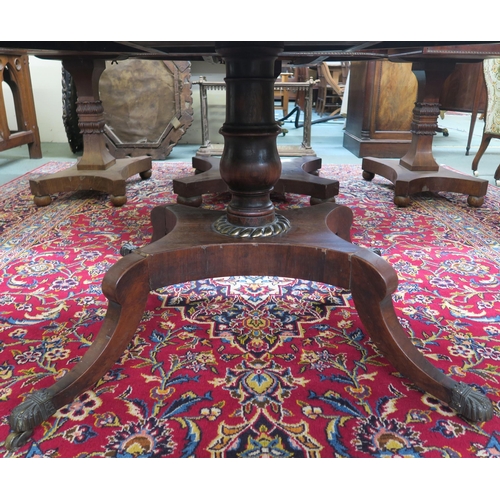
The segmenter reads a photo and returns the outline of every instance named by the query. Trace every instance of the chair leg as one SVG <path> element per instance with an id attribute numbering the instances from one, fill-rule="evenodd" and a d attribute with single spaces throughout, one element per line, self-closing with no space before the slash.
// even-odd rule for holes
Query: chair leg
<path id="1" fill-rule="evenodd" d="M 316 102 L 316 113 L 322 116 L 324 112 L 326 94 L 326 90 L 325 88 L 322 88 L 318 89 L 318 94 Z"/>
<path id="2" fill-rule="evenodd" d="M 336 109 L 332 112 L 331 112 L 329 116 L 331 117 L 335 116 L 340 113 L 341 109 L 340 107 Z"/>
<path id="3" fill-rule="evenodd" d="M 480 160 L 487 148 L 492 138 L 492 134 L 483 134 L 482 140 L 480 146 L 472 163 L 472 170 L 475 174 L 478 168 L 478 164 Z"/>

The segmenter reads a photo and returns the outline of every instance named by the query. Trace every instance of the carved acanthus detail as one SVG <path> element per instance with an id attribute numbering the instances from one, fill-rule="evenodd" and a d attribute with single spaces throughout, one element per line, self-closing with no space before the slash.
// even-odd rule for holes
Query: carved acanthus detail
<path id="1" fill-rule="evenodd" d="M 450 402 L 450 406 L 461 415 L 470 420 L 476 422 L 486 421 L 491 419 L 493 415 L 493 406 L 491 401 L 484 395 L 473 388 L 473 387 L 462 382 L 457 382 L 452 390 L 452 397 Z"/>
<path id="2" fill-rule="evenodd" d="M 413 119 L 411 123 L 411 132 L 418 135 L 435 135 L 438 127 L 437 124 L 437 116 L 439 115 L 440 107 L 440 103 L 433 103 L 417 102 L 413 111 Z"/>
<path id="3" fill-rule="evenodd" d="M 12 431 L 17 432 L 23 432 L 31 430 L 50 417 L 56 410 L 52 402 L 52 392 L 48 389 L 43 389 L 38 391 L 28 394 L 23 402 L 14 409 L 9 417 L 9 423 Z"/>
<path id="4" fill-rule="evenodd" d="M 436 134 L 437 126 L 435 123 L 429 124 L 412 122 L 411 125 L 411 132 L 418 135 L 434 135 Z"/>
<path id="5" fill-rule="evenodd" d="M 105 124 L 104 115 L 104 109 L 100 100 L 86 101 L 78 99 L 77 102 L 77 106 L 76 110 L 79 118 L 78 125 L 82 134 L 99 134 L 103 133 Z"/>
<path id="6" fill-rule="evenodd" d="M 433 103 L 417 102 L 414 110 L 414 114 L 417 114 L 421 116 L 430 116 L 434 117 L 438 115 L 440 110 L 440 103 Z"/>

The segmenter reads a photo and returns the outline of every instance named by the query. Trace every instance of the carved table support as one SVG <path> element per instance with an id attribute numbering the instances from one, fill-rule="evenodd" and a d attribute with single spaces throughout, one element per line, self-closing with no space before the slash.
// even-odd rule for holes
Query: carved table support
<path id="1" fill-rule="evenodd" d="M 349 208 L 329 202 L 301 209 L 276 211 L 270 199 L 271 192 L 280 177 L 281 165 L 276 146 L 277 127 L 273 118 L 273 64 L 282 47 L 278 43 L 241 42 L 218 46 L 218 51 L 226 60 L 228 92 L 227 116 L 223 128 L 226 144 L 221 162 L 221 176 L 232 195 L 227 211 L 206 210 L 177 204 L 155 207 L 151 214 L 153 229 L 152 243 L 139 249 L 129 248 L 123 258 L 110 268 L 103 281 L 103 291 L 108 300 L 108 311 L 97 337 L 80 361 L 51 387 L 30 393 L 8 418 L 11 429 L 6 445 L 10 449 L 22 446 L 29 438 L 34 428 L 99 380 L 119 358 L 137 329 L 150 291 L 180 282 L 232 275 L 282 276 L 322 282 L 351 290 L 354 303 L 366 331 L 390 363 L 417 386 L 445 402 L 466 418 L 476 421 L 490 420 L 493 415 L 493 405 L 485 395 L 469 386 L 456 382 L 431 364 L 413 344 L 397 319 L 391 297 L 397 286 L 397 274 L 385 260 L 369 250 L 360 248 L 350 242 L 352 213 Z"/>
<path id="2" fill-rule="evenodd" d="M 219 132 L 224 138 L 224 149 L 219 168 L 222 179 L 228 187 L 232 197 L 227 209 L 227 222 L 233 226 L 260 227 L 275 223 L 274 206 L 270 199 L 270 195 L 281 174 L 281 163 L 277 148 L 276 139 L 281 130 L 274 117 L 274 99 L 275 63 L 278 53 L 282 50 L 279 44 L 257 49 L 251 46 L 235 47 L 222 45 L 218 49 L 219 54 L 226 60 L 226 120 Z"/>
<path id="3" fill-rule="evenodd" d="M 304 131 L 302 144 L 298 147 L 294 146 L 277 146 L 280 157 L 286 156 L 299 157 L 282 161 L 282 170 L 279 182 L 275 184 L 273 194 L 275 198 L 283 199 L 286 192 L 302 194 L 311 196 L 311 204 L 320 203 L 326 201 L 334 201 L 334 197 L 338 194 L 338 181 L 318 177 L 318 171 L 321 167 L 321 159 L 316 157 L 310 145 L 312 117 L 312 91 L 316 82 L 312 78 L 307 82 L 273 83 L 274 89 L 281 88 L 301 90 L 305 90 Z M 202 201 L 202 194 L 227 192 L 227 187 L 220 175 L 219 166 L 220 160 L 212 157 L 223 153 L 223 145 L 212 145 L 209 136 L 207 89 L 222 90 L 226 88 L 226 82 L 206 82 L 205 77 L 201 77 L 199 82 L 194 82 L 200 86 L 200 100 L 202 127 L 202 144 L 193 160 L 193 165 L 196 174 L 202 174 L 195 177 L 191 176 L 174 180 L 173 187 L 174 193 L 178 195 L 177 202 L 190 206 L 200 206 Z"/>
<path id="4" fill-rule="evenodd" d="M 52 202 L 50 194 L 67 191 L 90 190 L 102 191 L 110 194 L 112 202 L 115 206 L 120 206 L 126 203 L 126 194 L 125 181 L 133 175 L 139 173 L 143 179 L 151 177 L 151 158 L 146 156 L 116 160 L 109 152 L 105 144 L 103 107 L 99 97 L 98 83 L 101 75 L 105 68 L 105 61 L 101 59 L 83 58 L 72 58 L 63 60 L 63 66 L 71 75 L 75 84 L 78 96 L 77 103 L 77 112 L 79 120 L 79 127 L 83 137 L 83 155 L 74 166 L 59 173 L 47 175 L 34 179 L 30 179 L 30 187 L 36 206 L 46 206 Z"/>
<path id="5" fill-rule="evenodd" d="M 411 124 L 412 140 L 409 150 L 401 160 L 388 160 L 369 157 L 364 158 L 362 164 L 364 180 L 370 180 L 377 174 L 390 180 L 395 185 L 394 203 L 402 208 L 410 205 L 410 194 L 428 191 L 445 191 L 469 194 L 467 201 L 470 206 L 477 207 L 482 206 L 489 182 L 466 175 L 450 171 L 438 165 L 432 153 L 432 141 L 438 127 L 437 121 L 440 109 L 439 99 L 441 94 L 441 90 L 447 77 L 451 74 L 455 66 L 455 62 L 443 60 L 431 60 L 413 63 L 412 70 L 418 81 L 417 101 L 413 111 L 413 119 Z"/>

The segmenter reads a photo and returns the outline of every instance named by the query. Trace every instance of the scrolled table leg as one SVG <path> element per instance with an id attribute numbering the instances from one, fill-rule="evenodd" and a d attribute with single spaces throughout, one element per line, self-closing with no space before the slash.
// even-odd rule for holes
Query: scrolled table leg
<path id="1" fill-rule="evenodd" d="M 490 420 L 493 416 L 493 404 L 487 397 L 469 385 L 454 381 L 426 359 L 415 346 L 408 335 L 401 326 L 394 310 L 391 295 L 397 287 L 397 274 L 390 265 L 372 252 L 361 250 L 351 257 L 352 267 L 351 292 L 358 313 L 368 333 L 383 355 L 399 372 L 407 377 L 418 387 L 445 402 L 459 414 L 472 421 L 480 422 Z"/>
<path id="2" fill-rule="evenodd" d="M 13 450 L 25 444 L 35 428 L 55 413 L 58 409 L 71 402 L 79 395 L 97 382 L 113 365 L 119 358 L 135 333 L 143 313 L 150 289 L 146 256 L 133 253 L 119 261 L 107 272 L 103 284 L 103 291 L 109 301 L 107 313 L 98 335 L 81 360 L 66 374 L 50 387 L 35 391 L 27 395 L 22 403 L 15 407 L 8 418 L 11 431 L 6 441 L 6 448 Z"/>

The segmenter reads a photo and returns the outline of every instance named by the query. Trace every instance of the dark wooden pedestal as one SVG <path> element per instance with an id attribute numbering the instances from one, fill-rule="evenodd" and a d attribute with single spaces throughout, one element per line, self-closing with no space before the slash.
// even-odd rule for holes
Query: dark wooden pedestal
<path id="1" fill-rule="evenodd" d="M 136 332 L 150 291 L 175 283 L 229 275 L 276 275 L 323 282 L 351 290 L 354 303 L 366 331 L 390 363 L 419 387 L 445 402 L 465 417 L 474 421 L 483 421 L 493 418 L 493 406 L 489 399 L 471 386 L 455 381 L 433 366 L 413 344 L 397 319 L 391 298 L 398 282 L 396 272 L 384 259 L 367 249 L 360 248 L 350 242 L 351 209 L 328 202 L 305 208 L 280 212 L 275 210 L 270 195 L 281 174 L 281 163 L 275 142 L 280 129 L 274 119 L 274 98 L 275 61 L 282 48 L 281 44 L 273 42 L 226 42 L 216 48 L 227 64 L 227 115 L 221 132 L 225 139 L 224 152 L 220 162 L 220 175 L 232 196 L 226 211 L 215 211 L 180 205 L 160 206 L 152 210 L 153 237 L 150 244 L 138 249 L 128 249 L 124 258 L 111 267 L 104 278 L 103 291 L 109 302 L 106 316 L 96 339 L 80 361 L 51 387 L 28 394 L 23 402 L 9 416 L 11 431 L 5 446 L 12 449 L 24 445 L 35 427 L 94 384 L 113 366 Z"/>
<path id="2" fill-rule="evenodd" d="M 111 195 L 111 201 L 116 206 L 120 206 L 126 203 L 126 192 L 125 183 L 126 179 L 135 174 L 139 173 L 143 179 L 151 177 L 152 162 L 150 156 L 144 156 L 132 158 L 116 159 L 111 155 L 106 147 L 104 132 L 105 121 L 103 115 L 103 108 L 99 97 L 98 86 L 99 78 L 105 67 L 104 59 L 82 58 L 63 59 L 63 66 L 72 76 L 78 94 L 77 109 L 80 130 L 83 135 L 83 155 L 74 166 L 64 171 L 30 180 L 30 187 L 36 206 L 45 206 L 50 204 L 52 200 L 50 194 L 61 192 L 84 190 L 95 190 L 105 192 Z"/>
<path id="3" fill-rule="evenodd" d="M 418 86 L 417 100 L 413 113 L 413 120 L 411 124 L 412 141 L 408 151 L 400 160 L 388 160 L 369 157 L 363 159 L 362 166 L 364 179 L 370 180 L 377 174 L 393 182 L 395 187 L 394 203 L 398 206 L 405 207 L 410 204 L 410 194 L 426 191 L 444 191 L 468 194 L 467 202 L 470 206 L 479 207 L 483 204 L 488 186 L 488 181 L 453 172 L 438 165 L 432 154 L 432 141 L 438 127 L 437 123 L 440 107 L 439 100 L 444 82 L 454 69 L 456 62 L 439 59 L 417 62 L 413 63 L 412 70 L 417 78 Z"/>

